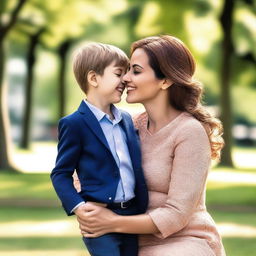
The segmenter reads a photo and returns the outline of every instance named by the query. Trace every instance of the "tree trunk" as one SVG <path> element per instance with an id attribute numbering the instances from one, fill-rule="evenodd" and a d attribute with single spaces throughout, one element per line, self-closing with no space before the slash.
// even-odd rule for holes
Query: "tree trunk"
<path id="1" fill-rule="evenodd" d="M 4 83 L 4 72 L 5 58 L 4 54 L 5 52 L 4 45 L 5 39 L 9 32 L 16 22 L 19 13 L 27 0 L 19 0 L 14 8 L 8 23 L 4 24 L 1 23 L 4 13 L 6 6 L 7 1 L 2 1 L 2 5 L 0 9 L 0 137 L 1 135 L 0 144 L 0 170 L 15 170 L 11 163 L 10 156 L 10 146 L 11 142 L 10 137 L 8 133 L 10 130 L 9 119 L 7 105 L 6 101 L 7 97 L 7 84 Z"/>
<path id="2" fill-rule="evenodd" d="M 231 56 L 233 52 L 232 37 L 231 32 L 232 34 L 232 17 L 234 6 L 234 0 L 225 0 L 222 14 L 220 20 L 222 27 L 223 31 L 222 54 L 222 59 L 220 76 L 221 88 L 221 103 L 220 101 L 221 109 L 221 119 L 223 123 L 224 130 L 224 134 L 225 146 L 223 150 L 222 155 L 221 165 L 233 167 L 232 154 L 231 150 L 232 150 L 233 139 L 232 138 L 232 126 L 233 122 L 232 118 L 231 97 L 230 75 L 231 69 Z"/>
<path id="3" fill-rule="evenodd" d="M 3 170 L 9 170 L 13 169 L 10 158 L 10 138 L 9 134 L 10 128 L 8 116 L 8 109 L 6 101 L 7 95 L 7 85 L 4 81 L 4 65 L 5 61 L 4 50 L 4 42 L 0 40 L 0 137 L 1 135 L 0 144 L 0 171 Z"/>
<path id="4" fill-rule="evenodd" d="M 30 37 L 30 41 L 27 56 L 27 77 L 25 85 L 25 101 L 23 119 L 22 130 L 22 134 L 20 143 L 20 147 L 24 149 L 28 149 L 30 140 L 31 127 L 32 107 L 33 86 L 34 84 L 34 67 L 36 59 L 36 46 L 38 45 L 40 36 L 43 31 L 43 29 L 40 30 L 40 31 Z"/>
<path id="5" fill-rule="evenodd" d="M 71 45 L 72 45 L 72 41 L 70 40 L 66 40 L 68 41 L 63 42 L 59 48 L 58 52 L 60 60 L 59 79 L 58 78 L 59 86 L 59 119 L 63 117 L 65 115 L 66 111 L 66 106 L 67 102 L 66 95 L 66 79 L 65 81 L 67 62 L 67 57 L 68 51 Z"/>

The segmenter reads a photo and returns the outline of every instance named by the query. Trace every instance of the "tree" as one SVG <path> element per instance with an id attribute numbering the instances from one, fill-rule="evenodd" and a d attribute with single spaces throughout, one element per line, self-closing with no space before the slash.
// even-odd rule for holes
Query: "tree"
<path id="1" fill-rule="evenodd" d="M 231 57 L 234 49 L 232 41 L 232 34 L 231 36 L 233 21 L 232 16 L 234 8 L 234 0 L 225 0 L 223 9 L 222 13 L 220 17 L 220 22 L 222 26 L 223 31 L 222 52 L 221 70 L 220 74 L 221 92 L 220 96 L 221 100 L 220 99 L 221 113 L 221 119 L 223 124 L 224 130 L 224 135 L 223 135 L 225 142 L 225 146 L 222 152 L 222 157 L 221 164 L 232 167 L 233 163 L 231 154 L 232 144 L 232 127 L 233 121 L 232 121 L 231 98 L 230 80 L 231 64 Z"/>
<path id="2" fill-rule="evenodd" d="M 220 17 L 220 21 L 222 28 L 223 34 L 222 45 L 222 56 L 220 77 L 221 87 L 220 100 L 221 108 L 221 119 L 223 124 L 224 130 L 224 134 L 225 146 L 223 150 L 222 155 L 221 165 L 233 167 L 232 154 L 232 150 L 233 140 L 232 136 L 233 116 L 231 94 L 231 77 L 235 75 L 236 77 L 243 69 L 237 70 L 232 72 L 231 68 L 233 63 L 239 61 L 247 62 L 252 63 L 255 67 L 256 59 L 253 53 L 253 49 L 247 49 L 247 52 L 243 54 L 239 54 L 236 50 L 235 42 L 233 34 L 234 30 L 234 25 L 241 27 L 243 27 L 243 25 L 236 22 L 234 16 L 235 10 L 241 8 L 240 4 L 243 3 L 249 9 L 253 9 L 255 3 L 251 0 L 243 0 L 236 3 L 232 0 L 225 0 L 224 3 L 222 13 Z M 247 30 L 247 41 L 250 41 L 249 36 L 250 34 Z M 245 28 L 242 29 L 246 30 Z"/>
<path id="3" fill-rule="evenodd" d="M 27 69 L 27 73 L 25 85 L 25 101 L 22 128 L 22 133 L 21 137 L 20 146 L 21 148 L 26 149 L 29 147 L 30 131 L 31 116 L 32 108 L 32 98 L 34 83 L 34 67 L 36 60 L 36 48 L 39 43 L 41 34 L 43 33 L 44 29 L 45 28 L 40 28 L 36 33 L 29 35 L 29 41 L 28 50 L 26 58 Z"/>
<path id="4" fill-rule="evenodd" d="M 66 113 L 65 108 L 67 100 L 66 93 L 66 79 L 65 79 L 67 71 L 67 58 L 68 52 L 70 48 L 72 45 L 72 40 L 70 39 L 65 40 L 67 41 L 62 42 L 57 51 L 60 60 L 59 75 L 58 82 L 59 86 L 58 86 L 59 106 L 59 118 L 62 118 L 65 114 Z"/>
<path id="5" fill-rule="evenodd" d="M 65 105 L 67 104 L 66 93 L 66 85 L 65 81 L 66 69 L 68 63 L 67 59 L 69 50 L 73 42 L 83 35 L 84 35 L 87 28 L 93 23 L 98 22 L 99 16 L 103 19 L 109 16 L 116 8 L 109 9 L 109 13 L 103 10 L 99 5 L 107 4 L 107 2 L 102 0 L 95 3 L 87 1 L 56 0 L 53 8 L 50 0 L 43 1 L 37 0 L 32 0 L 24 11 L 19 23 L 17 25 L 17 31 L 22 33 L 28 35 L 29 39 L 28 52 L 26 59 L 27 65 L 27 71 L 25 101 L 22 131 L 22 136 L 20 144 L 22 148 L 28 148 L 29 144 L 32 109 L 32 93 L 34 85 L 34 75 L 33 70 L 36 63 L 36 48 L 40 45 L 45 50 L 52 51 L 58 55 L 60 64 L 58 78 L 58 105 L 59 119 L 65 115 Z"/>
<path id="6" fill-rule="evenodd" d="M 6 100 L 5 102 L 7 90 L 6 86 L 7 86 L 4 82 L 5 58 L 5 41 L 7 36 L 15 24 L 17 20 L 19 14 L 22 8 L 26 2 L 26 0 L 18 0 L 12 11 L 7 10 L 7 0 L 1 0 L 0 19 L 0 132 L 1 136 L 0 145 L 0 170 L 7 169 L 5 170 L 10 170 L 14 169 L 11 163 L 10 154 L 10 139 L 8 135 L 9 121 Z M 4 21 L 4 15 L 8 15 L 9 17 L 7 22 Z"/>

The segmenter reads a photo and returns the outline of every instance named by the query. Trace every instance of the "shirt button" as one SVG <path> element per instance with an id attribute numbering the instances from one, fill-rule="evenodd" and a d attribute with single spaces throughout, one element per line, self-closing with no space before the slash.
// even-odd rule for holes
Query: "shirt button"
<path id="1" fill-rule="evenodd" d="M 112 197 L 109 197 L 109 200 L 112 200 Z"/>

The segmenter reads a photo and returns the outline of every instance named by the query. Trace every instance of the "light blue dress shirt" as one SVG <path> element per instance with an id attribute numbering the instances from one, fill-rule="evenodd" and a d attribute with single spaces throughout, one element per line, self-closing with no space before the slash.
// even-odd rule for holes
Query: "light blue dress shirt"
<path id="1" fill-rule="evenodd" d="M 121 112 L 113 105 L 111 105 L 111 111 L 115 119 L 111 120 L 108 114 L 107 114 L 88 102 L 88 101 L 84 100 L 87 105 L 93 113 L 98 121 L 102 129 L 107 141 L 113 156 L 119 169 L 121 178 L 118 185 L 116 194 L 114 202 L 124 202 L 129 200 L 135 197 L 134 191 L 135 187 L 135 181 L 133 169 L 127 144 L 127 139 L 125 133 L 120 125 L 120 121 L 122 120 Z"/>
<path id="2" fill-rule="evenodd" d="M 120 181 L 119 181 L 115 197 L 114 202 L 125 202 L 130 200 L 136 196 L 134 192 L 135 188 L 135 180 L 134 173 L 127 144 L 127 140 L 126 135 L 119 123 L 122 119 L 121 112 L 113 105 L 111 105 L 111 110 L 114 117 L 111 121 L 110 116 L 85 100 L 84 101 L 95 116 L 99 123 L 102 129 L 109 146 L 109 147 L 119 169 L 120 175 Z M 73 208 L 71 212 L 73 212 L 82 204 L 85 202 L 81 202 Z"/>

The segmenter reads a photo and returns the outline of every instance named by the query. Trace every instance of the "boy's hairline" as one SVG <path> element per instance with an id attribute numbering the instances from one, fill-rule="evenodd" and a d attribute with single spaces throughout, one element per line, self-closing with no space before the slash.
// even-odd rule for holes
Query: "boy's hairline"
<path id="1" fill-rule="evenodd" d="M 114 67 L 126 71 L 129 65 L 129 58 L 123 50 L 113 45 L 95 42 L 89 42 L 87 43 L 82 45 L 76 49 L 73 53 L 73 71 L 75 74 L 74 70 L 74 66 L 77 61 L 78 56 L 88 47 L 88 50 L 95 45 L 97 47 L 99 47 L 103 49 L 103 51 L 107 51 L 108 50 L 112 51 L 111 55 L 113 57 L 111 62 L 105 66 L 103 70 L 100 71 L 95 68 L 96 69 L 90 69 L 87 73 L 88 75 L 88 72 L 93 71 L 97 74 L 99 75 L 103 75 L 107 67 L 113 64 L 114 62 Z M 85 93 L 89 90 L 88 89 L 86 85 L 88 82 L 87 77 L 85 83 L 86 84 L 81 85 L 79 81 L 76 79 L 80 88 L 81 88 L 84 93 Z M 116 48 L 118 50 L 112 50 Z M 109 50 L 108 46 L 109 47 L 111 48 Z M 76 78 L 76 73 L 75 76 Z"/>

